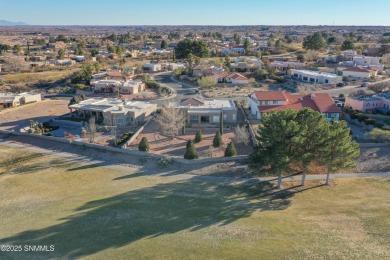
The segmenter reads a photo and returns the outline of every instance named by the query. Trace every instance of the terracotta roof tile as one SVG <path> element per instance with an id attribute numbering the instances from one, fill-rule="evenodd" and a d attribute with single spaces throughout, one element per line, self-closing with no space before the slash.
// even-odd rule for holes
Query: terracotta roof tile
<path id="1" fill-rule="evenodd" d="M 341 110 L 339 109 L 330 95 L 325 93 L 319 93 L 306 95 L 292 94 L 287 92 L 281 91 L 259 91 L 255 92 L 256 96 L 259 101 L 285 101 L 285 105 L 262 105 L 258 106 L 259 112 L 264 113 L 269 113 L 269 112 L 282 110 L 291 109 L 298 111 L 306 107 L 310 108 L 316 111 L 323 113 L 341 113 Z"/>

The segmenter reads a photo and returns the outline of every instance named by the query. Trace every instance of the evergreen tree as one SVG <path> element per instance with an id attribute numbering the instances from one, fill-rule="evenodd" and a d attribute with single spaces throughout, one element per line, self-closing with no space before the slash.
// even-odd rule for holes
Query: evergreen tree
<path id="1" fill-rule="evenodd" d="M 164 40 L 162 40 L 161 45 L 161 49 L 166 49 L 168 46 L 167 42 Z"/>
<path id="2" fill-rule="evenodd" d="M 200 129 L 198 130 L 197 131 L 195 137 L 195 142 L 198 143 L 202 141 L 202 134 Z"/>
<path id="3" fill-rule="evenodd" d="M 140 142 L 138 147 L 139 151 L 141 151 L 148 152 L 150 149 L 148 141 L 146 137 L 144 137 L 140 140 L 142 141 Z"/>
<path id="4" fill-rule="evenodd" d="M 304 108 L 297 113 L 297 121 L 300 126 L 300 134 L 294 137 L 293 142 L 292 157 L 296 163 L 300 164 L 303 172 L 301 185 L 304 186 L 308 168 L 311 162 L 317 161 L 321 157 L 320 148 L 325 146 L 329 135 L 329 128 L 327 127 L 329 123 L 325 117 L 319 113 L 309 108 Z"/>
<path id="5" fill-rule="evenodd" d="M 261 173 L 265 172 L 267 174 L 278 175 L 278 180 L 277 187 L 280 188 L 282 183 L 282 175 L 292 172 L 290 165 L 292 162 L 292 141 L 300 132 L 300 127 L 296 120 L 297 112 L 293 110 L 286 110 L 282 111 L 273 112 L 264 116 L 262 120 L 262 125 L 258 128 L 259 139 L 259 143 L 249 157 L 250 161 L 250 168 Z"/>
<path id="6" fill-rule="evenodd" d="M 184 155 L 184 159 L 198 159 L 198 155 L 196 149 L 192 140 L 190 140 L 187 142 L 187 146 L 186 153 Z"/>
<path id="7" fill-rule="evenodd" d="M 213 146 L 216 147 L 221 147 L 219 146 L 223 145 L 222 137 L 221 136 L 220 131 L 217 131 L 214 137 L 213 142 Z"/>
<path id="8" fill-rule="evenodd" d="M 353 44 L 352 40 L 346 39 L 348 40 L 346 40 L 342 43 L 341 50 L 354 50 L 355 48 L 354 44 Z"/>
<path id="9" fill-rule="evenodd" d="M 249 51 L 250 43 L 249 39 L 247 38 L 245 38 L 243 45 L 244 48 L 246 53 Z"/>
<path id="10" fill-rule="evenodd" d="M 225 158 L 226 157 L 230 157 L 235 156 L 237 155 L 237 151 L 236 150 L 233 142 L 230 142 L 227 147 L 224 153 Z"/>
<path id="11" fill-rule="evenodd" d="M 221 111 L 220 114 L 220 124 L 219 129 L 220 127 L 219 131 L 222 136 L 224 132 L 224 130 L 223 132 L 224 128 L 224 122 L 223 111 Z"/>
<path id="12" fill-rule="evenodd" d="M 190 54 L 202 58 L 211 56 L 206 43 L 202 41 L 193 41 L 189 39 L 185 39 L 185 40 L 180 41 L 175 48 L 175 57 L 179 59 L 186 59 L 188 58 Z"/>
<path id="13" fill-rule="evenodd" d="M 342 169 L 352 168 L 356 166 L 356 162 L 353 160 L 360 154 L 359 145 L 352 138 L 350 134 L 350 130 L 347 126 L 346 121 L 341 121 L 333 120 L 329 127 L 330 134 L 327 139 L 326 144 L 321 150 L 320 163 L 328 167 L 326 181 L 326 185 L 329 185 L 329 175 L 338 171 Z"/>
<path id="14" fill-rule="evenodd" d="M 326 48 L 326 43 L 321 33 L 317 32 L 312 35 L 310 35 L 304 38 L 303 44 L 303 48 L 307 50 L 321 50 Z"/>

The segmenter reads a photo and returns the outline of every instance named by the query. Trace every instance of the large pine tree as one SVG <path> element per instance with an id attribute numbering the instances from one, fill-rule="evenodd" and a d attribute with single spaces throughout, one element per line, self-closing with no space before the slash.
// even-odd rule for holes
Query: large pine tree
<path id="1" fill-rule="evenodd" d="M 356 166 L 356 163 L 354 159 L 358 156 L 360 152 L 358 143 L 351 138 L 350 131 L 345 121 L 341 121 L 333 120 L 329 126 L 329 130 L 330 134 L 327 139 L 326 144 L 320 151 L 321 155 L 319 158 L 321 163 L 328 167 L 326 181 L 326 185 L 329 185 L 329 175 L 338 171 L 342 169 L 352 168 Z"/>

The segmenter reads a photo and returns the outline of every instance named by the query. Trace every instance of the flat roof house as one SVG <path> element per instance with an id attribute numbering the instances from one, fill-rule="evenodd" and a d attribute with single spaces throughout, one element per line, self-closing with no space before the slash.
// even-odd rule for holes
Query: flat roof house
<path id="1" fill-rule="evenodd" d="M 0 109 L 12 107 L 15 107 L 24 104 L 33 102 L 37 102 L 41 101 L 41 94 L 31 93 L 25 92 L 27 93 L 15 94 L 0 93 Z"/>
<path id="2" fill-rule="evenodd" d="M 157 105 L 146 102 L 136 101 L 128 101 L 119 99 L 91 98 L 69 106 L 71 115 L 86 118 L 95 117 L 97 122 L 105 125 L 114 126 L 134 126 L 142 124 L 146 117 L 150 115 L 156 111 Z"/>
<path id="3" fill-rule="evenodd" d="M 261 119 L 264 114 L 282 110 L 291 109 L 298 111 L 302 109 L 307 107 L 319 112 L 325 116 L 329 122 L 334 118 L 339 119 L 341 115 L 342 111 L 339 109 L 330 95 L 325 93 L 319 93 L 304 95 L 296 94 L 292 94 L 288 92 L 282 91 L 256 91 L 248 97 L 248 103 L 250 107 L 251 114 L 257 118 L 257 119 Z"/>
<path id="4" fill-rule="evenodd" d="M 300 81 L 313 84 L 336 84 L 342 82 L 342 76 L 334 75 L 336 74 L 327 73 L 319 71 L 301 70 L 292 70 L 292 78 L 293 78 Z"/>
<path id="5" fill-rule="evenodd" d="M 127 80 L 126 81 L 120 80 L 99 80 L 91 83 L 91 85 L 95 87 L 94 88 L 95 92 L 112 93 L 116 93 L 118 92 L 121 94 L 135 94 L 139 92 L 141 92 L 145 90 L 145 85 L 146 84 L 141 81 Z"/>
<path id="6" fill-rule="evenodd" d="M 376 110 L 384 113 L 388 113 L 390 110 L 390 93 L 380 93 L 382 94 L 378 94 L 371 97 L 346 97 L 345 103 L 345 107 L 351 108 L 351 109 L 360 111 L 365 112 L 372 110 Z"/>
<path id="7" fill-rule="evenodd" d="M 233 100 L 214 99 L 187 98 L 189 99 L 182 99 L 178 104 L 177 102 L 176 107 L 185 112 L 187 116 L 187 122 L 191 124 L 194 127 L 202 127 L 208 124 L 214 125 L 220 123 L 221 112 L 223 113 L 223 117 L 224 123 L 237 123 L 237 108 Z"/>

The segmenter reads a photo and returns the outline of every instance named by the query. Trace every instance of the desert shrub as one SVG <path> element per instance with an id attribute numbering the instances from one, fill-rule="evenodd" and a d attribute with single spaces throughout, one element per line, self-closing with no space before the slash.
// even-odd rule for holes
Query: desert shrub
<path id="1" fill-rule="evenodd" d="M 224 156 L 227 157 L 235 156 L 237 155 L 237 151 L 236 150 L 233 142 L 230 142 L 227 147 L 224 153 Z"/>
<path id="2" fill-rule="evenodd" d="M 173 162 L 173 158 L 169 157 L 165 157 L 167 158 L 160 158 L 158 161 L 158 165 L 162 167 L 166 167 L 171 165 Z"/>
<path id="3" fill-rule="evenodd" d="M 202 141 L 202 135 L 201 130 L 197 130 L 195 137 L 195 142 L 198 143 Z"/>
<path id="4" fill-rule="evenodd" d="M 198 155 L 196 149 L 192 140 L 189 140 L 187 143 L 187 147 L 186 151 L 184 155 L 184 159 L 198 159 Z"/>
<path id="5" fill-rule="evenodd" d="M 372 118 L 366 118 L 365 120 L 364 118 L 364 123 L 367 125 L 374 125 L 376 122 L 376 120 Z"/>
<path id="6" fill-rule="evenodd" d="M 219 146 L 223 145 L 222 137 L 220 133 L 220 131 L 217 131 L 214 137 L 213 142 L 213 146 L 216 147 L 221 147 Z"/>
<path id="7" fill-rule="evenodd" d="M 134 132 L 126 132 L 128 133 L 124 133 L 118 140 L 117 138 L 117 145 L 120 145 L 128 141 L 134 134 Z"/>
<path id="8" fill-rule="evenodd" d="M 377 128 L 375 128 L 368 133 L 366 135 L 367 138 L 377 141 L 390 141 L 390 131 Z"/>
<path id="9" fill-rule="evenodd" d="M 139 151 L 141 151 L 148 152 L 150 149 L 148 141 L 146 137 L 144 137 L 140 140 L 142 141 L 140 142 L 138 147 Z"/>

